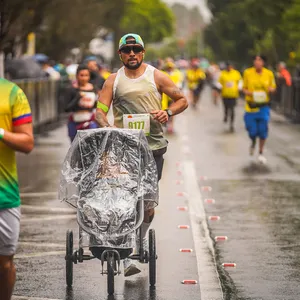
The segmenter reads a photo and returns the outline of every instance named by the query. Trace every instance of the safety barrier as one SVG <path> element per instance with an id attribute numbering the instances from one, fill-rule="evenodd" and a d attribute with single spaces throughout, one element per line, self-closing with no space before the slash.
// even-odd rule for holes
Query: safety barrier
<path id="1" fill-rule="evenodd" d="M 15 80 L 14 82 L 23 90 L 27 97 L 29 101 L 31 107 L 33 119 L 33 125 L 36 132 L 40 132 L 44 130 L 47 126 L 57 123 L 64 114 L 64 95 L 65 89 L 69 82 L 68 80 L 63 80 L 35 79 L 25 79 L 23 80 Z"/>
<path id="2" fill-rule="evenodd" d="M 272 98 L 272 108 L 276 111 L 284 115 L 292 120 L 296 122 L 300 122 L 300 78 L 292 78 L 292 86 L 288 86 L 281 80 L 277 80 L 277 90 L 275 94 Z"/>

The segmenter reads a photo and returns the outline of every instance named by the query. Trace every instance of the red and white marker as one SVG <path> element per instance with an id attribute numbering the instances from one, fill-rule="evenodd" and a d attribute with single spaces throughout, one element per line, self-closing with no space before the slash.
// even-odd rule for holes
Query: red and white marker
<path id="1" fill-rule="evenodd" d="M 179 197 L 188 197 L 188 194 L 184 192 L 178 192 L 175 194 Z"/>
<path id="2" fill-rule="evenodd" d="M 207 204 L 215 204 L 215 199 L 206 199 L 203 201 Z"/>
<path id="3" fill-rule="evenodd" d="M 183 284 L 188 284 L 186 285 L 193 284 L 197 284 L 198 283 L 197 280 L 184 280 L 180 282 Z"/>
<path id="4" fill-rule="evenodd" d="M 236 267 L 236 263 L 224 263 L 221 265 L 225 268 L 226 267 L 230 267 L 235 268 Z"/>
<path id="5" fill-rule="evenodd" d="M 176 180 L 176 185 L 180 185 L 183 184 L 183 181 L 179 180 Z"/>
<path id="6" fill-rule="evenodd" d="M 209 220 L 212 221 L 219 221 L 220 220 L 220 216 L 209 216 Z"/>
<path id="7" fill-rule="evenodd" d="M 178 205 L 177 210 L 182 211 L 188 211 L 188 207 L 184 206 L 179 206 Z"/>
<path id="8" fill-rule="evenodd" d="M 204 181 L 208 180 L 208 177 L 206 176 L 201 176 L 200 175 L 199 180 Z"/>
<path id="9" fill-rule="evenodd" d="M 178 167 L 182 164 L 180 162 L 176 162 L 176 166 Z"/>
<path id="10" fill-rule="evenodd" d="M 215 239 L 215 241 L 227 241 L 228 239 L 228 237 L 226 236 L 216 236 Z"/>
<path id="11" fill-rule="evenodd" d="M 193 249 L 183 248 L 184 249 L 179 249 L 180 252 L 185 253 L 189 253 L 193 252 Z"/>
<path id="12" fill-rule="evenodd" d="M 188 229 L 191 227 L 188 225 L 179 225 L 178 228 L 181 229 Z"/>
<path id="13" fill-rule="evenodd" d="M 182 174 L 182 173 L 179 169 L 177 172 L 177 175 L 181 176 Z"/>
<path id="14" fill-rule="evenodd" d="M 203 192 L 211 192 L 212 191 L 212 187 L 208 186 L 202 186 L 201 189 Z"/>

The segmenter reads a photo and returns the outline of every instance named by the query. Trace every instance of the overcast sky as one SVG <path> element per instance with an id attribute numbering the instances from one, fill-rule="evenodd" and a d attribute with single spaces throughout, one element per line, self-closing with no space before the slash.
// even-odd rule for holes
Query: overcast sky
<path id="1" fill-rule="evenodd" d="M 206 5 L 206 1 L 204 0 L 162 0 L 165 2 L 169 4 L 178 3 L 180 3 L 188 7 L 192 7 L 197 6 L 199 7 L 199 11 L 202 13 L 204 20 L 208 22 L 210 20 L 211 14 L 209 10 Z"/>

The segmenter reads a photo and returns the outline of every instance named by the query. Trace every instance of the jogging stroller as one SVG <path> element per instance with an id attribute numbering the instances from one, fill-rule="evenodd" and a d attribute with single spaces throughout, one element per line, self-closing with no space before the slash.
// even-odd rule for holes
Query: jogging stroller
<path id="1" fill-rule="evenodd" d="M 81 263 L 86 260 L 98 258 L 101 262 L 102 268 L 102 275 L 107 274 L 107 286 L 109 295 L 114 294 L 114 276 L 121 274 L 120 267 L 120 261 L 128 257 L 132 259 L 138 260 L 142 263 L 149 263 L 149 279 L 151 287 L 156 285 L 156 256 L 155 233 L 153 229 L 149 230 L 149 251 L 143 248 L 140 228 L 144 217 L 144 211 L 155 207 L 158 203 L 158 186 L 156 165 L 143 131 L 122 129 L 105 128 L 103 129 L 91 129 L 78 132 L 65 158 L 61 174 L 59 193 L 59 199 L 76 208 L 79 227 L 79 248 L 73 252 L 73 232 L 68 230 L 66 236 L 66 282 L 69 287 L 73 285 L 73 264 Z M 136 254 L 132 254 L 137 241 L 139 241 Z M 83 253 L 86 248 L 90 250 L 91 254 Z M 105 261 L 107 268 L 104 270 Z"/>

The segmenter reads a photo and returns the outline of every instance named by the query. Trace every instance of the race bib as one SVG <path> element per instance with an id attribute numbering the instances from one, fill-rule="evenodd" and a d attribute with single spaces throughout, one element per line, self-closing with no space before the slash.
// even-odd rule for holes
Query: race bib
<path id="1" fill-rule="evenodd" d="M 134 129 L 143 130 L 146 136 L 149 135 L 150 135 L 150 114 L 124 114 L 123 117 L 123 127 L 129 129 Z"/>
<path id="2" fill-rule="evenodd" d="M 253 92 L 253 98 L 254 102 L 259 103 L 263 103 L 267 102 L 267 95 L 265 91 L 255 91 L 257 92 Z"/>
<path id="3" fill-rule="evenodd" d="M 232 88 L 234 86 L 234 82 L 230 81 L 232 82 L 227 82 L 226 85 L 227 88 Z"/>

